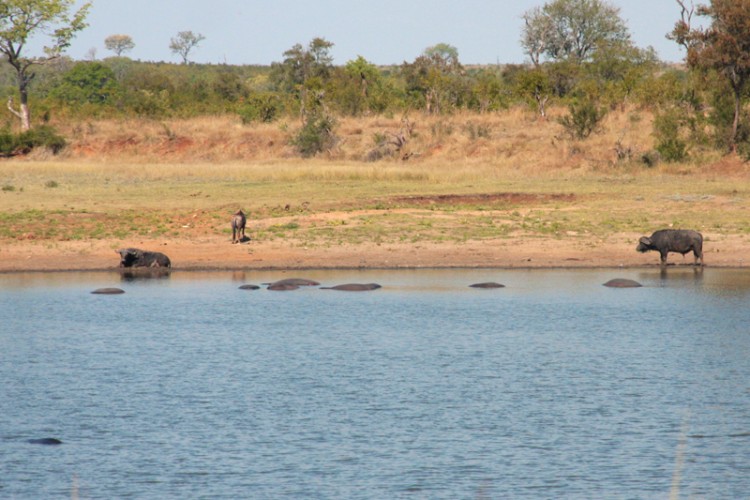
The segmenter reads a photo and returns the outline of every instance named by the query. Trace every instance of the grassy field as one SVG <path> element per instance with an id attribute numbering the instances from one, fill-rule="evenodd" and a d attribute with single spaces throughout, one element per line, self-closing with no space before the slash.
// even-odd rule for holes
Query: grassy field
<path id="1" fill-rule="evenodd" d="M 678 175 L 654 171 L 633 174 L 557 171 L 535 176 L 495 170 L 492 165 L 477 165 L 471 169 L 455 169 L 451 163 L 369 165 L 357 163 L 315 161 L 261 164 L 189 165 L 157 164 L 82 164 L 74 162 L 5 162 L 0 197 L 0 238 L 21 239 L 30 234 L 41 240 L 124 239 L 135 235 L 176 237 L 226 232 L 229 214 L 242 207 L 258 229 L 258 239 L 290 238 L 311 245 L 367 242 L 463 241 L 523 234 L 548 238 L 605 238 L 612 234 L 632 232 L 646 233 L 658 227 L 693 227 L 709 233 L 749 233 L 750 229 L 748 210 L 750 187 L 744 178 L 698 175 Z"/>
<path id="2" fill-rule="evenodd" d="M 618 233 L 647 233 L 659 227 L 689 227 L 715 234 L 750 234 L 750 175 L 746 165 L 734 157 L 705 157 L 697 163 L 646 165 L 639 158 L 653 148 L 648 114 L 635 110 L 610 113 L 598 134 L 583 142 L 564 139 L 560 125 L 553 120 L 540 121 L 527 110 L 484 116 L 366 118 L 339 122 L 340 145 L 320 158 L 305 160 L 293 157 L 283 139 L 294 123 L 244 127 L 229 117 L 167 123 L 139 122 L 104 122 L 73 126 L 65 133 L 72 138 L 68 152 L 61 158 L 37 156 L 0 162 L 0 239 L 51 241 L 125 239 L 137 236 L 194 237 L 228 232 L 228 216 L 240 207 L 249 215 L 258 239 L 287 239 L 306 246 L 328 246 L 342 243 L 381 242 L 458 242 L 521 235 L 540 238 L 603 239 Z M 411 131 L 406 148 L 409 160 L 390 158 L 375 162 L 363 161 L 377 138 L 401 132 L 408 121 Z"/>

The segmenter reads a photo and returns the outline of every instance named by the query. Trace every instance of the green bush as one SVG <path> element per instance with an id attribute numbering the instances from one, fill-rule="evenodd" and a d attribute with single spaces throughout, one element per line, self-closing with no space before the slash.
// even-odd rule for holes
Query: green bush
<path id="1" fill-rule="evenodd" d="M 668 162 L 677 162 L 682 161 L 687 158 L 688 154 L 686 143 L 678 138 L 671 138 L 660 141 L 656 146 L 656 150 L 658 151 L 661 158 Z"/>
<path id="2" fill-rule="evenodd" d="M 577 104 L 571 104 L 569 107 L 569 115 L 563 117 L 557 120 L 565 129 L 571 138 L 582 140 L 587 138 L 597 129 L 600 122 L 604 117 L 606 113 L 591 101 L 587 101 Z"/>
<path id="3" fill-rule="evenodd" d="M 654 134 L 656 138 L 656 151 L 658 151 L 660 158 L 668 162 L 677 162 L 685 160 L 688 155 L 687 142 L 683 140 L 681 132 L 684 124 L 679 110 L 675 109 L 656 116 L 654 123 Z"/>
<path id="4" fill-rule="evenodd" d="M 0 156 L 6 157 L 29 153 L 32 149 L 43 147 L 55 154 L 59 153 L 66 145 L 66 141 L 62 136 L 58 135 L 52 127 L 45 125 L 28 130 L 19 134 L 14 134 L 7 131 L 0 132 Z"/>
<path id="5" fill-rule="evenodd" d="M 281 111 L 281 104 L 279 99 L 276 95 L 269 93 L 251 95 L 239 109 L 238 113 L 243 124 L 248 124 L 254 122 L 258 122 L 269 123 L 275 120 Z"/>
<path id="6" fill-rule="evenodd" d="M 748 125 L 750 117 L 744 112 L 738 127 L 736 142 L 736 147 L 737 153 L 744 161 L 750 161 L 750 125 Z"/>
<path id="7" fill-rule="evenodd" d="M 65 103 L 77 105 L 86 104 L 105 104 L 116 98 L 119 92 L 119 87 L 114 72 L 109 68 L 98 62 L 82 62 L 75 65 L 72 69 L 65 73 L 57 86 L 52 89 L 51 95 Z"/>
<path id="8" fill-rule="evenodd" d="M 336 143 L 337 139 L 333 130 L 336 123 L 332 117 L 325 115 L 312 114 L 307 118 L 305 123 L 302 127 L 291 140 L 291 143 L 303 157 L 307 158 L 332 148 Z"/>

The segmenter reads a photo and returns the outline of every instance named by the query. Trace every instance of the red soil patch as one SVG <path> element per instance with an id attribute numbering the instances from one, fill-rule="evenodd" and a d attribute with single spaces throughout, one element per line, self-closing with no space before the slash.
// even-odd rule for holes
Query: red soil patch
<path id="1" fill-rule="evenodd" d="M 394 198 L 394 201 L 419 205 L 453 205 L 470 204 L 474 205 L 478 204 L 497 205 L 520 205 L 535 204 L 547 202 L 562 201 L 570 202 L 576 199 L 575 194 L 539 194 L 517 193 L 481 193 L 468 195 L 456 194 L 434 195 L 424 196 L 420 195 L 412 196 L 406 196 Z"/>

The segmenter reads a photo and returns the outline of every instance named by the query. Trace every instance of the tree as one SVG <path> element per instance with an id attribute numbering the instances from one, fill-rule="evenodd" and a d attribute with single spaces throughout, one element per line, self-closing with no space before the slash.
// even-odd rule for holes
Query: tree
<path id="1" fill-rule="evenodd" d="M 333 68 L 333 59 L 328 52 L 334 44 L 322 38 L 314 38 L 305 49 L 301 44 L 296 44 L 290 49 L 284 52 L 284 62 L 272 64 L 271 79 L 277 91 L 293 94 L 299 99 L 301 116 L 305 117 L 307 113 L 312 112 L 321 105 L 324 82 L 328 79 Z"/>
<path id="2" fill-rule="evenodd" d="M 534 102 L 541 117 L 546 119 L 546 106 L 553 92 L 552 84 L 548 73 L 541 68 L 535 68 L 521 73 L 517 76 L 516 88 L 517 93 L 525 99 Z"/>
<path id="3" fill-rule="evenodd" d="M 205 38 L 203 35 L 194 33 L 191 31 L 180 31 L 176 37 L 171 39 L 169 47 L 172 52 L 179 55 L 182 59 L 184 64 L 187 64 L 190 52 L 200 44 Z"/>
<path id="4" fill-rule="evenodd" d="M 118 85 L 113 71 L 99 62 L 79 62 L 70 70 L 64 74 L 61 82 L 52 90 L 51 95 L 65 102 L 73 104 L 104 104 L 112 100 L 118 94 Z"/>
<path id="5" fill-rule="evenodd" d="M 118 58 L 125 52 L 131 51 L 135 46 L 133 39 L 128 35 L 120 34 L 109 35 L 105 40 L 105 48 L 115 53 Z"/>
<path id="6" fill-rule="evenodd" d="M 681 19 L 676 24 L 669 37 L 687 49 L 686 63 L 692 68 L 707 70 L 712 69 L 722 75 L 731 87 L 734 100 L 734 114 L 729 145 L 731 151 L 736 151 L 738 134 L 742 109 L 742 101 L 750 76 L 750 0 L 712 0 L 710 5 L 699 5 L 696 12 L 692 6 L 688 9 L 683 0 L 676 0 L 682 10 Z M 710 25 L 706 28 L 692 28 L 691 19 L 694 12 L 710 19 Z"/>
<path id="7" fill-rule="evenodd" d="M 421 101 L 423 98 L 423 105 L 426 112 L 432 114 L 440 114 L 445 111 L 460 104 L 466 80 L 463 76 L 464 71 L 458 59 L 458 50 L 449 45 L 442 43 L 428 48 L 412 63 L 404 63 L 401 67 L 401 73 L 406 83 L 407 91 Z"/>
<path id="8" fill-rule="evenodd" d="M 526 12 L 523 16 L 525 24 L 522 32 L 521 45 L 534 64 L 538 65 L 543 54 L 552 60 L 572 60 L 579 63 L 589 60 L 597 50 L 612 44 L 630 44 L 630 36 L 625 22 L 620 18 L 620 9 L 602 0 L 553 0 L 541 8 L 537 7 Z"/>
<path id="9" fill-rule="evenodd" d="M 329 53 L 330 49 L 334 44 L 322 38 L 314 38 L 306 48 L 299 43 L 283 53 L 284 59 L 282 63 L 273 63 L 271 79 L 280 90 L 291 92 L 297 91 L 301 85 L 313 78 L 325 79 L 329 75 L 333 60 Z"/>
<path id="10" fill-rule="evenodd" d="M 344 67 L 335 69 L 332 73 L 329 87 L 331 91 L 331 100 L 340 113 L 354 116 L 368 112 L 382 113 L 393 104 L 394 90 L 390 81 L 384 78 L 377 66 L 359 55 L 356 59 L 348 61 Z"/>
<path id="11" fill-rule="evenodd" d="M 20 100 L 19 109 L 14 108 L 12 95 L 8 101 L 8 109 L 20 119 L 22 131 L 30 129 L 31 120 L 28 99 L 29 86 L 35 75 L 30 70 L 33 65 L 43 64 L 58 58 L 69 45 L 76 33 L 86 27 L 85 19 L 91 4 L 86 2 L 81 8 L 71 15 L 70 11 L 76 0 L 5 0 L 0 3 L 0 52 L 4 55 L 7 62 L 15 69 Z M 44 47 L 44 56 L 33 58 L 24 55 L 27 42 L 36 32 L 48 35 L 51 39 L 50 45 Z"/>
<path id="12" fill-rule="evenodd" d="M 441 61 L 442 65 L 449 67 L 456 67 L 460 66 L 458 55 L 458 49 L 455 47 L 445 43 L 440 43 L 427 48 L 423 51 L 423 55 L 428 58 Z"/>
<path id="13" fill-rule="evenodd" d="M 553 26 L 551 18 L 545 14 L 541 7 L 538 6 L 522 14 L 525 25 L 522 31 L 521 45 L 535 67 L 539 67 L 542 57 L 547 49 L 548 44 L 550 43 L 553 30 Z"/>

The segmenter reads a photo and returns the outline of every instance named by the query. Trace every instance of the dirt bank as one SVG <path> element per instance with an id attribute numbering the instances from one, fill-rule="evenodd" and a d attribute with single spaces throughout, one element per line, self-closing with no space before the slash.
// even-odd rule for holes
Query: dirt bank
<path id="1" fill-rule="evenodd" d="M 4 242 L 0 251 L 0 272 L 75 270 L 101 270 L 117 268 L 119 261 L 116 248 L 128 246 L 164 252 L 172 259 L 174 269 L 191 270 L 257 269 L 392 268 L 439 268 L 443 267 L 490 268 L 543 268 L 564 267 L 577 268 L 658 266 L 659 256 L 655 253 L 639 254 L 634 249 L 638 234 L 624 234 L 597 242 L 589 242 L 578 239 L 509 238 L 462 243 L 366 244 L 306 248 L 291 241 L 253 241 L 232 245 L 224 236 L 204 237 L 197 239 L 141 239 L 125 242 L 95 241 L 51 241 L 25 240 Z M 705 246 L 705 260 L 709 267 L 744 267 L 750 263 L 750 246 L 739 236 L 714 236 L 707 234 Z M 693 263 L 692 255 L 670 254 L 669 262 L 680 265 Z"/>

